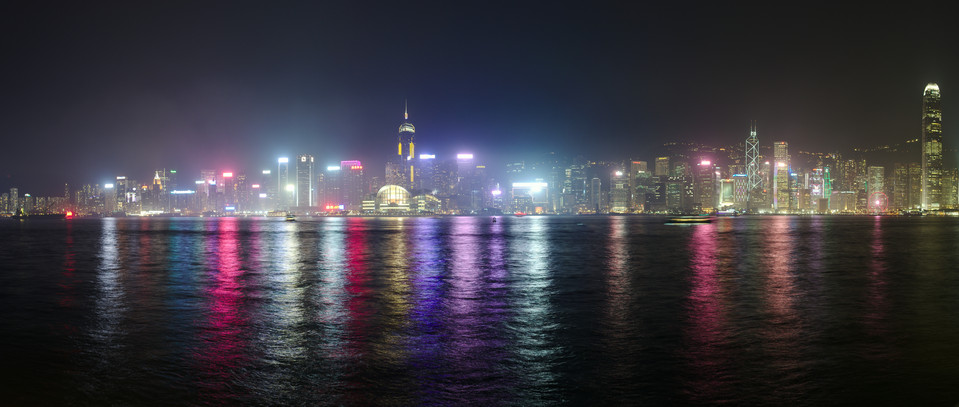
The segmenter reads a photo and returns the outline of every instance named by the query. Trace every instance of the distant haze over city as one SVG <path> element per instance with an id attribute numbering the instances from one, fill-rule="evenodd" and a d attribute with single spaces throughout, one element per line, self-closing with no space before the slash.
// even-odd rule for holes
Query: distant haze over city
<path id="1" fill-rule="evenodd" d="M 946 161 L 954 160 L 957 137 L 950 124 L 959 114 L 959 89 L 951 79 L 959 66 L 952 39 L 959 37 L 947 14 L 928 11 L 850 7 L 742 8 L 725 5 L 679 8 L 623 4 L 493 4 L 371 5 L 303 3 L 274 6 L 228 2 L 93 5 L 68 2 L 54 6 L 26 2 L 4 7 L 2 20 L 4 64 L 1 129 L 5 153 L 0 159 L 0 190 L 16 186 L 55 196 L 64 186 L 98 182 L 126 173 L 144 180 L 158 168 L 175 168 L 192 176 L 205 168 L 253 171 L 274 166 L 276 157 L 314 154 L 318 166 L 354 159 L 368 163 L 368 174 L 382 174 L 384 162 L 391 156 L 406 99 L 420 151 L 449 156 L 467 150 L 494 166 L 548 152 L 599 160 L 643 159 L 651 163 L 664 142 L 685 141 L 721 146 L 743 143 L 752 121 L 757 121 L 761 145 L 768 149 L 773 141 L 789 141 L 791 149 L 828 152 L 902 142 L 920 137 L 920 99 L 926 82 L 941 85 Z"/>

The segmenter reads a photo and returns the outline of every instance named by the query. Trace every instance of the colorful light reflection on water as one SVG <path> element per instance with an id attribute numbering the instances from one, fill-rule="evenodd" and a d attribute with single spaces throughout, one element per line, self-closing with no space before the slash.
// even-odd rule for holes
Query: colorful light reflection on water
<path id="1" fill-rule="evenodd" d="M 746 217 L 687 227 L 664 225 L 662 219 L 623 217 L 527 217 L 384 218 L 334 218 L 286 222 L 263 219 L 116 219 L 0 224 L 9 240 L 0 251 L 0 305 L 4 309 L 2 355 L 7 366 L 2 390 L 16 404 L 173 404 L 526 405 L 615 403 L 620 404 L 760 404 L 953 403 L 959 400 L 959 323 L 953 311 L 959 304 L 959 273 L 955 273 L 959 222 L 948 219 Z"/>

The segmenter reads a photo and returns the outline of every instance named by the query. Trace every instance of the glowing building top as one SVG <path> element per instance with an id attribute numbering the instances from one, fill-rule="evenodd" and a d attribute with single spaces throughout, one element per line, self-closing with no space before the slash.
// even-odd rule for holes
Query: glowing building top
<path id="1" fill-rule="evenodd" d="M 944 173 L 943 162 L 943 146 L 941 97 L 939 86 L 935 83 L 928 83 L 924 89 L 922 100 L 922 126 L 921 141 L 922 145 L 921 168 L 921 204 L 923 210 L 933 210 L 940 209 L 943 203 L 943 177 Z"/>

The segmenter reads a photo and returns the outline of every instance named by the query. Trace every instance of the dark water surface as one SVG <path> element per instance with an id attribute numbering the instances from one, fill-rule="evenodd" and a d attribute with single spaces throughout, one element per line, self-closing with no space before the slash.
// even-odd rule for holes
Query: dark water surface
<path id="1" fill-rule="evenodd" d="M 829 405 L 844 404 L 955 405 L 959 394 L 959 220 L 885 217 L 741 217 L 698 226 L 665 226 L 662 219 L 637 217 L 501 217 L 455 217 L 447 218 L 332 218 L 287 222 L 264 219 L 129 219 L 0 221 L 0 405 L 369 404 L 413 405 L 666 404 Z"/>

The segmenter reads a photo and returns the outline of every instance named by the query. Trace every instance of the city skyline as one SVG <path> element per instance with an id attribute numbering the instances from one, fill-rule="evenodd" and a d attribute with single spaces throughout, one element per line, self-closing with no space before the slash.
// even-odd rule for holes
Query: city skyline
<path id="1" fill-rule="evenodd" d="M 74 192 L 65 184 L 60 198 L 33 198 L 14 187 L 0 196 L 0 212 L 7 214 L 63 212 L 94 216 L 135 215 L 261 215 L 273 213 L 319 214 L 323 215 L 540 213 L 545 214 L 632 213 L 636 214 L 737 212 L 794 214 L 799 213 L 915 213 L 919 211 L 954 211 L 959 208 L 959 174 L 953 161 L 943 159 L 941 92 L 937 83 L 928 83 L 922 92 L 922 138 L 870 149 L 856 148 L 853 153 L 805 151 L 791 148 L 788 140 L 776 140 L 763 147 L 755 120 L 742 143 L 730 146 L 711 146 L 699 143 L 665 143 L 657 153 L 653 172 L 649 168 L 650 157 L 633 156 L 628 160 L 605 160 L 582 156 L 572 157 L 553 152 L 512 161 L 504 166 L 489 165 L 487 158 L 467 151 L 448 156 L 416 152 L 414 130 L 407 105 L 393 145 L 397 146 L 381 170 L 357 160 L 341 160 L 338 165 L 316 166 L 315 156 L 301 152 L 294 157 L 276 157 L 276 171 L 247 172 L 242 166 L 202 170 L 191 184 L 190 173 L 166 168 L 155 170 L 151 182 L 138 182 L 140 176 L 119 175 L 101 183 L 85 184 Z"/>
<path id="2" fill-rule="evenodd" d="M 186 169 L 202 159 L 220 167 L 270 164 L 270 157 L 308 152 L 324 163 L 348 156 L 380 166 L 381 154 L 365 147 L 392 135 L 397 114 L 406 98 L 418 127 L 417 142 L 439 154 L 469 151 L 504 162 L 543 150 L 623 160 L 624 151 L 640 154 L 673 139 L 720 145 L 739 143 L 747 122 L 757 120 L 764 134 L 799 149 L 821 151 L 917 138 L 914 88 L 933 81 L 947 89 L 958 64 L 949 49 L 953 25 L 931 18 L 925 10 L 865 11 L 852 7 L 831 8 L 831 12 L 725 7 L 684 9 L 611 5 L 592 7 L 518 5 L 498 13 L 496 7 L 400 5 L 374 7 L 297 5 L 267 10 L 232 3 L 225 14 L 217 5 L 112 5 L 109 14 L 65 4 L 59 12 L 19 3 L 4 15 L 11 74 L 4 77 L 2 128 L 10 154 L 0 161 L 3 186 L 33 184 L 66 177 L 74 184 L 117 171 L 145 172 L 164 166 Z M 948 124 L 942 133 L 945 145 L 956 145 Z M 942 107 L 948 117 L 957 102 L 946 97 Z M 681 28 L 690 26 L 711 34 L 703 37 Z M 50 165 L 31 165 L 42 158 Z"/>

